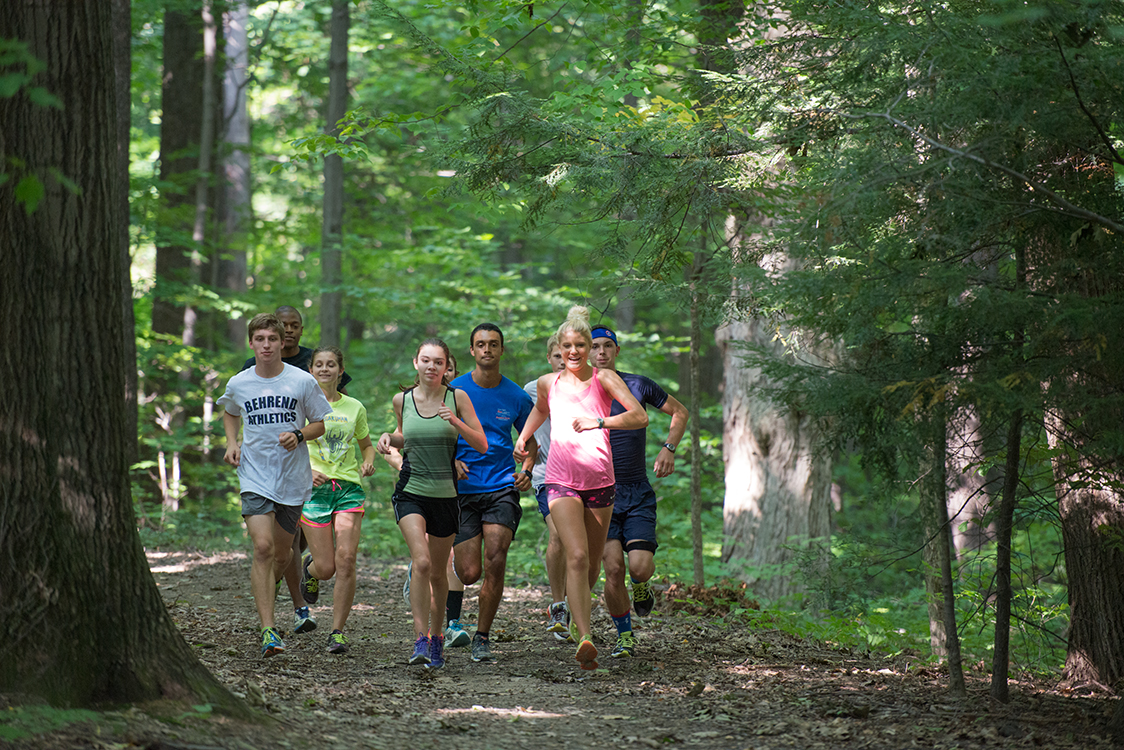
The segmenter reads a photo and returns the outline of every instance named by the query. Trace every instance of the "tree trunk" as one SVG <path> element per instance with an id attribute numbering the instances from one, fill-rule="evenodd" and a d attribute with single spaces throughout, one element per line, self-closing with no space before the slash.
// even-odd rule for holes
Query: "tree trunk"
<path id="1" fill-rule="evenodd" d="M 201 94 L 204 85 L 203 36 L 199 19 L 174 10 L 167 10 L 164 17 L 164 53 L 159 177 L 163 186 L 161 196 L 163 209 L 157 241 L 152 320 L 153 332 L 183 337 L 188 309 L 177 300 L 178 293 L 192 283 L 191 238 L 194 215 L 194 176 L 199 165 L 200 139 L 203 132 L 203 108 Z"/>
<path id="2" fill-rule="evenodd" d="M 997 480 L 997 472 L 990 472 L 988 476 L 981 475 L 980 466 L 990 451 L 998 447 L 985 438 L 985 431 L 979 414 L 975 408 L 966 406 L 958 409 L 954 417 L 948 420 L 947 447 L 947 470 L 948 476 L 947 509 L 954 550 L 958 557 L 967 552 L 975 551 L 993 538 L 994 532 L 986 521 L 991 505 L 989 482 Z"/>
<path id="3" fill-rule="evenodd" d="M 131 125 L 131 9 L 129 0 L 112 0 L 113 43 L 115 59 L 115 81 L 117 140 L 116 176 L 119 182 L 117 222 L 119 227 L 128 227 L 130 222 L 129 183 L 129 164 Z M 139 458 L 138 435 L 139 418 L 138 405 L 138 372 L 136 361 L 135 319 L 131 278 L 131 253 L 129 232 L 119 232 L 118 241 L 123 264 L 121 305 L 123 310 L 125 355 L 126 359 L 125 388 L 126 410 L 124 427 L 129 438 L 128 461 L 131 466 Z"/>
<path id="4" fill-rule="evenodd" d="M 342 311 L 342 235 L 344 190 L 342 157 L 334 154 L 325 156 L 324 177 L 323 229 L 321 256 L 322 283 L 321 306 L 321 343 L 338 346 L 341 341 Z M 331 38 L 329 65 L 329 96 L 327 110 L 327 132 L 333 135 L 339 135 L 338 123 L 346 114 L 348 98 L 348 83 L 349 3 L 345 0 L 335 0 L 332 5 Z"/>
<path id="5" fill-rule="evenodd" d="M 699 285 L 702 268 L 702 252 L 696 252 L 692 262 L 690 287 L 691 295 L 690 320 L 690 425 L 691 447 L 691 516 L 694 580 L 695 586 L 705 586 L 705 573 L 703 553 L 701 470 L 700 429 L 701 398 L 699 384 L 699 352 L 702 340 L 699 303 Z"/>
<path id="6" fill-rule="evenodd" d="M 830 510 L 831 468 L 829 451 L 816 451 L 816 434 L 810 417 L 799 413 L 780 413 L 773 404 L 758 396 L 768 381 L 758 368 L 750 367 L 743 361 L 738 342 L 754 342 L 780 350 L 773 340 L 775 330 L 758 320 L 731 322 L 719 328 L 715 336 L 724 353 L 726 379 L 723 400 L 723 449 L 725 465 L 724 534 L 723 561 L 741 561 L 746 567 L 745 578 L 762 597 L 777 598 L 799 591 L 792 573 L 776 567 L 796 564 L 796 549 L 812 540 L 824 540 L 830 536 Z"/>
<path id="7" fill-rule="evenodd" d="M 248 5 L 243 1 L 233 4 L 224 16 L 225 61 L 223 83 L 223 125 L 221 139 L 223 144 L 222 179 L 218 186 L 221 195 L 216 223 L 222 227 L 222 236 L 218 239 L 219 255 L 217 265 L 218 287 L 234 296 L 245 293 L 247 269 L 246 243 L 252 220 L 250 154 L 251 136 L 246 94 L 249 60 L 247 25 L 249 18 Z M 243 347 L 246 339 L 246 320 L 230 318 L 226 331 L 228 342 L 237 349 Z"/>
<path id="8" fill-rule="evenodd" d="M 1010 421 L 1007 439 L 1007 453 L 1002 494 L 995 523 L 996 531 L 996 618 L 990 696 L 1003 704 L 1009 701 L 1008 680 L 1010 653 L 1010 625 L 1012 608 L 1011 549 L 1013 524 L 1020 473 L 1021 436 L 1023 417 L 1021 410 L 1016 410 Z"/>
<path id="9" fill-rule="evenodd" d="M 932 653 L 949 665 L 950 693 L 961 698 L 967 693 L 962 668 L 955 609 L 955 593 L 951 568 L 952 546 L 947 501 L 947 423 L 943 409 L 938 407 L 929 424 L 922 426 L 923 434 L 927 436 L 921 473 L 920 494 L 921 510 L 924 520 L 925 545 L 923 549 L 924 571 L 930 624 L 930 640 Z"/>
<path id="10" fill-rule="evenodd" d="M 35 81 L 62 100 L 63 109 L 38 106 L 24 96 L 0 98 L 0 154 L 20 157 L 45 177 L 55 167 L 82 190 L 73 193 L 54 179 L 44 179 L 45 195 L 34 214 L 10 208 L 0 212 L 0 246 L 6 269 L 0 276 L 0 316 L 21 324 L 9 327 L 0 356 L 2 371 L 47 373 L 21 380 L 19 397 L 4 399 L 0 411 L 0 558 L 0 692 L 33 693 L 61 706 L 167 698 L 192 700 L 244 712 L 238 702 L 200 665 L 172 622 L 150 574 L 136 530 L 129 494 L 125 385 L 127 362 L 121 280 L 126 271 L 121 248 L 120 196 L 110 3 L 47 3 L 19 0 L 0 5 L 0 28 L 29 44 L 32 53 L 47 64 Z M 0 204 L 13 207 L 14 197 L 10 183 L 0 187 Z"/>
<path id="11" fill-rule="evenodd" d="M 1054 410 L 1047 418 L 1050 446 L 1056 453 L 1053 469 L 1062 524 L 1070 613 L 1067 659 L 1063 673 L 1063 681 L 1073 688 L 1090 686 L 1111 690 L 1124 676 L 1124 519 L 1124 506 L 1118 489 L 1124 481 L 1124 472 L 1099 465 L 1098 457 L 1088 454 L 1078 418 Z"/>

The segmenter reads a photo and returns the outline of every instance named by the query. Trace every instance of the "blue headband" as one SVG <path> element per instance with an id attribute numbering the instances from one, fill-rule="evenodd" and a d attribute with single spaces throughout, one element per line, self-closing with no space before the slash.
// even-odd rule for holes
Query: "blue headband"
<path id="1" fill-rule="evenodd" d="M 619 346 L 616 335 L 612 330 L 604 326 L 596 326 L 591 331 L 591 339 L 594 339 L 604 337 L 611 339 L 615 345 Z"/>

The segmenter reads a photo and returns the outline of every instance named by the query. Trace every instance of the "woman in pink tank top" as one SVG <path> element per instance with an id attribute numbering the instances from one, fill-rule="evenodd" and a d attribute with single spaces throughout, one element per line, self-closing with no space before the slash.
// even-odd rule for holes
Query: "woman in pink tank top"
<path id="1" fill-rule="evenodd" d="M 572 619 L 571 635 L 578 644 L 576 658 L 582 669 L 596 669 L 597 650 L 590 637 L 590 592 L 600 573 L 601 562 L 613 505 L 614 477 L 608 429 L 641 429 L 648 424 L 647 414 L 615 371 L 591 368 L 588 358 L 592 343 L 588 309 L 576 305 L 557 332 L 565 366 L 561 372 L 538 378 L 536 406 L 526 422 L 515 447 L 516 457 L 525 456 L 525 445 L 545 419 L 551 419 L 551 440 L 545 479 L 550 515 L 565 549 L 567 599 Z M 614 399 L 625 407 L 626 412 L 610 417 L 610 407 Z"/>

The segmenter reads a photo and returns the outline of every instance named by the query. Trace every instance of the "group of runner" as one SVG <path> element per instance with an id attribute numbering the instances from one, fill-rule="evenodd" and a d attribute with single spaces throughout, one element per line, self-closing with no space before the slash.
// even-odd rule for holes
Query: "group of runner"
<path id="1" fill-rule="evenodd" d="M 583 669 L 596 669 L 598 652 L 590 633 L 591 592 L 605 563 L 605 602 L 618 634 L 612 657 L 632 657 L 638 648 L 631 626 L 631 610 L 645 617 L 656 603 L 650 586 L 656 548 L 656 497 L 647 476 L 645 454 L 648 405 L 672 416 L 668 436 L 653 466 L 658 478 L 674 470 L 674 452 L 687 426 L 687 409 L 647 377 L 616 372 L 617 335 L 605 326 L 590 327 L 587 308 L 575 306 L 546 346 L 551 372 L 521 388 L 499 372 L 505 346 L 503 332 L 491 322 L 478 325 L 469 336 L 473 370 L 456 378 L 456 362 L 446 343 L 436 338 L 424 340 L 414 354 L 415 382 L 392 399 L 397 428 L 372 442 L 363 405 L 340 391 L 346 382 L 342 352 L 332 346 L 311 350 L 298 346 L 303 323 L 293 307 L 255 316 L 247 332 L 255 356 L 228 384 L 222 399 L 227 444 L 226 461 L 238 467 L 243 513 L 254 547 L 251 587 L 261 622 L 261 654 L 270 657 L 286 648 L 274 620 L 274 601 L 284 578 L 295 603 L 294 632 L 308 632 L 317 626 L 307 606 L 318 601 L 320 582 L 336 576 L 329 653 L 348 651 L 344 629 L 355 593 L 355 565 L 363 511 L 361 477 L 373 474 L 376 451 L 400 471 L 391 502 L 411 560 L 404 592 L 411 607 L 415 634 L 409 664 L 444 667 L 446 646 L 468 646 L 473 661 L 491 661 L 490 630 L 503 595 L 507 554 L 521 521 L 520 491 L 533 490 L 549 531 L 546 564 L 552 596 L 546 628 L 559 640 L 576 643 L 575 658 Z M 461 624 L 464 586 L 481 580 L 475 631 L 471 636 Z M 298 522 L 308 541 L 308 553 L 299 566 Z M 627 569 L 633 585 L 631 598 L 624 580 Z"/>

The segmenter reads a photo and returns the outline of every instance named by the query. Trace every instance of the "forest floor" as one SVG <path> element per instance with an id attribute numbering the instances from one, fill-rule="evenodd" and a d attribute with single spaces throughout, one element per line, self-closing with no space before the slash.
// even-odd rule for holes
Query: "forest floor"
<path id="1" fill-rule="evenodd" d="M 482 750 L 534 747 L 581 748 L 681 747 L 754 749 L 795 748 L 1114 748 L 1108 726 L 1117 699 L 1063 692 L 1048 682 L 1013 679 L 1009 704 L 991 702 L 986 677 L 969 671 L 967 700 L 948 698 L 944 673 L 906 655 L 890 658 L 800 639 L 780 632 L 748 628 L 743 618 L 726 614 L 732 592 L 664 590 L 656 613 L 634 622 L 641 649 L 632 659 L 609 659 L 615 633 L 603 607 L 594 610 L 594 636 L 601 654 L 599 670 L 580 671 L 571 645 L 558 643 L 545 629 L 546 587 L 508 588 L 492 631 L 493 663 L 473 663 L 466 649 L 447 649 L 447 668 L 433 671 L 406 665 L 412 642 L 411 619 L 402 595 L 405 564 L 361 559 L 356 602 L 347 628 L 352 648 L 345 656 L 325 652 L 331 617 L 331 584 L 326 584 L 314 613 L 321 626 L 309 634 L 293 635 L 289 598 L 283 593 L 278 603 L 278 621 L 285 630 L 286 652 L 269 659 L 260 658 L 257 620 L 249 593 L 249 560 L 240 553 L 149 553 L 150 565 L 171 615 L 199 657 L 224 685 L 276 721 L 253 724 L 193 711 L 169 719 L 138 708 L 117 712 L 95 726 L 78 724 L 3 746 L 44 750 L 48 748 L 384 748 L 459 747 Z M 465 594 L 465 620 L 475 619 L 477 585 Z"/>

